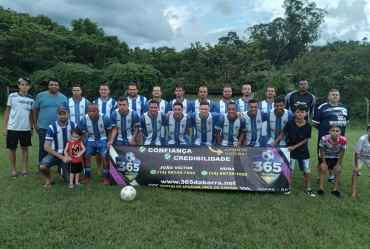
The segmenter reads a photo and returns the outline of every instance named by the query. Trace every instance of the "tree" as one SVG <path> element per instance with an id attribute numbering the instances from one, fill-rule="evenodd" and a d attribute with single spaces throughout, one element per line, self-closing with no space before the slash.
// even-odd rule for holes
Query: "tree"
<path id="1" fill-rule="evenodd" d="M 268 57 L 273 65 L 278 66 L 282 65 L 288 61 L 292 60 L 297 56 L 307 51 L 308 47 L 320 37 L 320 32 L 319 27 L 324 21 L 324 16 L 327 12 L 321 9 L 317 8 L 315 3 L 310 3 L 306 0 L 285 0 L 282 7 L 285 9 L 284 18 L 275 18 L 272 22 L 259 24 L 250 27 L 245 31 L 249 33 L 249 42 L 254 42 L 258 41 L 261 45 L 261 49 L 266 49 Z"/>

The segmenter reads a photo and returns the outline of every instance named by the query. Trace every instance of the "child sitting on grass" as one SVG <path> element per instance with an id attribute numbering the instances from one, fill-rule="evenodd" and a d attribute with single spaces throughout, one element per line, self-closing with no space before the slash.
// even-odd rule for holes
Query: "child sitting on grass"
<path id="1" fill-rule="evenodd" d="M 339 198 L 341 198 L 340 192 L 338 191 L 338 187 L 340 180 L 340 175 L 342 167 L 342 162 L 344 155 L 345 151 L 348 147 L 347 141 L 345 137 L 340 135 L 341 133 L 341 124 L 335 123 L 330 124 L 329 134 L 324 136 L 320 139 L 319 146 L 320 149 L 319 154 L 319 165 L 320 163 L 319 172 L 319 186 L 318 195 L 323 196 L 325 192 L 324 191 L 324 179 L 328 168 L 334 170 L 334 181 L 333 185 L 332 194 Z"/>

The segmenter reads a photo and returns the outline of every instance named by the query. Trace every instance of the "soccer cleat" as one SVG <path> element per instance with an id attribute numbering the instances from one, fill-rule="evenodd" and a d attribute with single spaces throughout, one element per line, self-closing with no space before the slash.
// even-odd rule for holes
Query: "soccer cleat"
<path id="1" fill-rule="evenodd" d="M 338 198 L 341 198 L 341 195 L 339 191 L 337 189 L 336 191 L 332 191 L 332 195 L 334 195 Z"/>
<path id="2" fill-rule="evenodd" d="M 107 178 L 104 178 L 103 184 L 109 184 L 110 182 L 111 181 Z"/>
<path id="3" fill-rule="evenodd" d="M 312 190 L 311 189 L 307 189 L 306 191 L 305 189 L 305 193 L 310 196 L 313 197 L 317 196 L 312 192 Z"/>
<path id="4" fill-rule="evenodd" d="M 91 178 L 85 178 L 80 182 L 82 183 L 86 183 L 91 181 Z"/>
<path id="5" fill-rule="evenodd" d="M 292 193 L 292 189 L 289 188 L 288 190 L 283 193 L 286 195 L 290 195 Z"/>
<path id="6" fill-rule="evenodd" d="M 320 196 L 324 196 L 325 192 L 321 189 L 318 190 L 318 195 Z"/>

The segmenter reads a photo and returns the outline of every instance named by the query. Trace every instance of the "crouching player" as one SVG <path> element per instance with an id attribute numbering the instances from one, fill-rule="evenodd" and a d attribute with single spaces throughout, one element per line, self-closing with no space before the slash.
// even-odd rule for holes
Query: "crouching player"
<path id="1" fill-rule="evenodd" d="M 99 113 L 99 109 L 97 104 L 90 104 L 88 107 L 88 114 L 83 117 L 80 122 L 80 128 L 84 134 L 81 139 L 83 142 L 87 133 L 89 135 L 88 140 L 85 145 L 86 149 L 85 158 L 85 178 L 80 182 L 85 183 L 91 181 L 91 174 L 90 170 L 91 162 L 91 157 L 94 153 L 94 152 L 98 151 L 101 157 L 103 164 L 104 179 L 103 183 L 108 185 L 110 181 L 109 178 L 108 151 L 107 144 L 109 137 L 111 137 L 112 128 L 110 119 L 104 113 Z"/>
<path id="2" fill-rule="evenodd" d="M 316 197 L 315 196 L 310 187 L 311 171 L 310 156 L 307 144 L 307 140 L 311 137 L 311 125 L 306 122 L 305 118 L 307 114 L 307 110 L 306 106 L 302 105 L 297 105 L 294 114 L 295 118 L 288 121 L 280 134 L 275 141 L 271 143 L 271 147 L 275 147 L 278 142 L 287 134 L 288 142 L 288 146 L 287 148 L 290 153 L 290 166 L 289 166 L 291 174 L 290 175 L 289 190 L 284 193 L 287 194 L 291 194 L 292 174 L 294 170 L 296 162 L 297 160 L 301 171 L 303 170 L 306 181 L 306 188 L 305 193 L 312 197 Z"/>
<path id="3" fill-rule="evenodd" d="M 342 162 L 344 155 L 345 151 L 348 147 L 347 141 L 345 137 L 340 135 L 341 133 L 341 124 L 335 123 L 330 124 L 329 134 L 324 136 L 320 139 L 319 146 L 320 149 L 319 154 L 319 162 L 320 166 L 319 170 L 319 187 L 318 194 L 323 197 L 324 193 L 324 179 L 327 172 L 328 168 L 334 170 L 334 181 L 333 185 L 332 194 L 339 198 L 341 198 L 340 192 L 338 191 L 338 187 L 340 180 L 340 175 L 342 167 Z"/>
<path id="4" fill-rule="evenodd" d="M 356 186 L 358 173 L 364 163 L 368 168 L 370 171 L 370 124 L 368 124 L 367 127 L 367 134 L 362 136 L 361 136 L 354 149 L 354 168 L 352 176 L 352 191 L 350 196 L 352 199 L 356 199 Z"/>

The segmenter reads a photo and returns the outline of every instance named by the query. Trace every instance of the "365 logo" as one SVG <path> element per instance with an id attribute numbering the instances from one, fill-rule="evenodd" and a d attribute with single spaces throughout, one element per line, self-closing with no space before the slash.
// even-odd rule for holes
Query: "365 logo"
<path id="1" fill-rule="evenodd" d="M 252 157 L 253 170 L 257 178 L 263 183 L 269 185 L 274 183 L 279 177 L 282 171 L 283 159 L 279 157 L 275 157 L 274 153 L 270 150 L 264 150 L 261 155 Z"/>
<path id="2" fill-rule="evenodd" d="M 135 179 L 140 169 L 140 160 L 138 160 L 132 152 L 127 152 L 125 156 L 120 156 L 116 157 L 117 166 L 117 170 L 121 175 L 123 177 L 128 181 L 131 182 Z"/>

